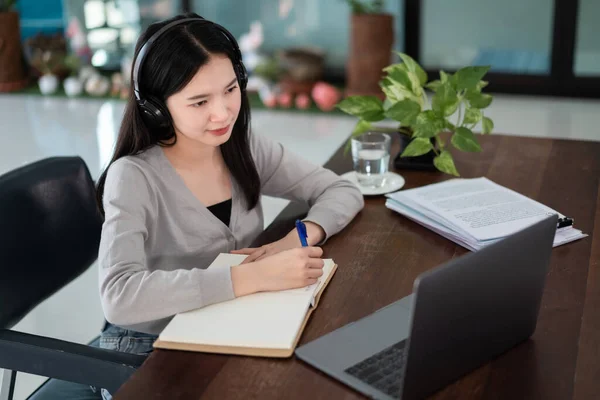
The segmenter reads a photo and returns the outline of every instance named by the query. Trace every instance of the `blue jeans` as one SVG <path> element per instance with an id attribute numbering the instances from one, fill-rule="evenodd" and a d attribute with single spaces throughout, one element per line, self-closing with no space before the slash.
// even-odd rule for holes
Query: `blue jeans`
<path id="1" fill-rule="evenodd" d="M 158 336 L 124 329 L 107 323 L 106 329 L 101 334 L 99 339 L 89 344 L 92 346 L 118 351 L 143 355 L 147 355 L 153 350 L 152 345 Z M 106 389 L 99 389 L 87 385 L 74 383 L 55 379 L 48 379 L 37 391 L 33 393 L 29 400 L 113 400 L 111 395 Z"/>

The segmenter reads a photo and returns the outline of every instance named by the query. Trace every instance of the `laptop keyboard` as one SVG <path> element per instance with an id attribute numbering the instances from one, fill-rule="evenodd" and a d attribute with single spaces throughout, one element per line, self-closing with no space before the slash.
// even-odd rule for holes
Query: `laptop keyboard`
<path id="1" fill-rule="evenodd" d="M 405 348 L 406 340 L 403 340 L 346 369 L 345 372 L 388 395 L 395 398 L 400 398 L 401 384 L 404 372 L 404 366 L 406 361 L 405 354 L 406 356 Z"/>

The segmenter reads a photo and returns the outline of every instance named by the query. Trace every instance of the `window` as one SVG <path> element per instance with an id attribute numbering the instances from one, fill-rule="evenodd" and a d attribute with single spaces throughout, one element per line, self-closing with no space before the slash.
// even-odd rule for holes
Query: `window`
<path id="1" fill-rule="evenodd" d="M 574 71 L 576 76 L 600 76 L 600 26 L 597 21 L 600 16 L 600 2 L 596 0 L 579 0 L 578 18 L 575 50 Z"/>
<path id="2" fill-rule="evenodd" d="M 548 75 L 550 70 L 553 18 L 553 0 L 506 0 L 502 1 L 490 0 L 422 0 L 421 39 L 421 53 L 424 66 L 431 69 L 455 69 L 468 65 L 491 65 L 491 72 Z"/>

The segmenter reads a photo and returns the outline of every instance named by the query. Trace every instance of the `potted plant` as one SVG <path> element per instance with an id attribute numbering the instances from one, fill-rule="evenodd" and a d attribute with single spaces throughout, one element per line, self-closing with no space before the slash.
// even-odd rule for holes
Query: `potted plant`
<path id="1" fill-rule="evenodd" d="M 450 74 L 440 71 L 440 79 L 429 82 L 427 75 L 418 63 L 405 53 L 398 53 L 402 62 L 384 67 L 385 77 L 378 83 L 385 94 L 384 101 L 374 96 L 349 96 L 336 105 L 341 110 L 360 119 L 352 133 L 352 137 L 371 130 L 399 132 L 405 143 L 398 158 L 430 156 L 432 167 L 449 174 L 459 176 L 451 154 L 447 149 L 451 145 L 458 150 L 470 152 L 480 152 L 481 148 L 472 129 L 480 122 L 484 134 L 491 133 L 494 126 L 493 121 L 484 115 L 483 110 L 492 103 L 492 95 L 481 93 L 487 82 L 482 80 L 490 66 L 470 66 L 459 69 L 456 73 Z M 397 128 L 376 127 L 371 123 L 383 120 L 387 118 L 400 123 Z M 450 131 L 451 139 L 447 144 L 439 134 Z M 434 91 L 430 105 L 426 89 Z"/>
<path id="2" fill-rule="evenodd" d="M 46 52 L 43 54 L 41 67 L 42 71 L 42 76 L 38 80 L 38 84 L 40 91 L 43 95 L 47 95 L 55 93 L 57 91 L 59 83 L 59 78 L 53 73 L 51 53 L 50 52 Z"/>
<path id="3" fill-rule="evenodd" d="M 19 16 L 17 12 L 13 10 L 15 4 L 15 0 L 0 0 L 0 92 L 5 92 L 18 90 L 26 86 L 28 82 L 24 67 L 22 53 L 20 38 Z"/>
<path id="4" fill-rule="evenodd" d="M 383 12 L 384 0 L 345 0 L 351 8 L 350 33 L 349 53 L 346 68 L 347 81 L 346 85 L 347 95 L 372 95 L 384 97 L 378 84 L 382 76 L 382 69 L 391 62 L 391 52 L 394 40 L 393 15 Z"/>

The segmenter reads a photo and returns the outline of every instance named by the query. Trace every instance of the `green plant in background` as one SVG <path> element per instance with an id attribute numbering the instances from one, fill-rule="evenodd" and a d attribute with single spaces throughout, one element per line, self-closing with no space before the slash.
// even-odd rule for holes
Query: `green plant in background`
<path id="1" fill-rule="evenodd" d="M 77 55 L 73 54 L 68 54 L 70 55 L 65 56 L 63 62 L 64 66 L 69 70 L 69 75 L 72 76 L 77 76 L 82 64 L 81 60 Z"/>
<path id="2" fill-rule="evenodd" d="M 405 53 L 398 53 L 403 62 L 383 68 L 386 73 L 380 84 L 385 96 L 384 102 L 374 96 L 349 96 L 336 106 L 346 113 L 358 117 L 359 121 L 352 133 L 352 137 L 371 130 L 397 132 L 408 136 L 411 140 L 402 153 L 401 157 L 419 156 L 431 152 L 435 152 L 434 165 L 438 170 L 452 175 L 459 176 L 451 154 L 440 134 L 445 131 L 451 132 L 451 145 L 459 150 L 469 152 L 480 152 L 481 148 L 472 129 L 481 122 L 483 134 L 491 133 L 494 126 L 493 121 L 484 115 L 483 110 L 492 103 L 492 95 L 481 93 L 487 82 L 482 80 L 490 66 L 471 66 L 462 68 L 452 75 L 440 70 L 440 79 L 429 82 L 427 75 L 418 63 Z M 400 122 L 399 128 L 386 128 L 376 127 L 371 124 L 387 118 Z M 434 92 L 430 106 L 425 88 Z"/>
<path id="3" fill-rule="evenodd" d="M 256 66 L 253 72 L 254 74 L 272 82 L 277 82 L 283 72 L 283 70 L 279 64 L 278 60 L 274 57 L 266 57 Z"/>
<path id="4" fill-rule="evenodd" d="M 14 5 L 16 4 L 16 0 L 0 0 L 0 12 L 4 12 L 11 11 Z"/>
<path id="5" fill-rule="evenodd" d="M 375 14 L 383 12 L 384 0 L 345 0 L 350 6 L 353 14 L 364 14 L 373 13 Z"/>

